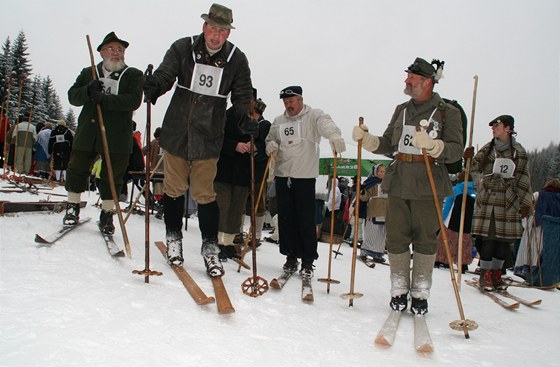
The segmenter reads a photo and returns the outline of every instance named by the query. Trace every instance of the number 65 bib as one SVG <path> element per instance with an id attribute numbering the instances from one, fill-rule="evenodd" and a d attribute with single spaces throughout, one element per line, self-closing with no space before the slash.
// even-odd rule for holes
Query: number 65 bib
<path id="1" fill-rule="evenodd" d="M 281 140 L 281 144 L 285 146 L 292 146 L 297 144 L 301 142 L 301 134 L 300 121 L 296 119 L 296 121 L 279 125 L 279 129 Z"/>

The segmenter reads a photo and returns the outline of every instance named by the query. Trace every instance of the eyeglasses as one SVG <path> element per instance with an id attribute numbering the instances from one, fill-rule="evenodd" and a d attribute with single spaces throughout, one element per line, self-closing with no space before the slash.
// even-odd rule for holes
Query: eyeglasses
<path id="1" fill-rule="evenodd" d="M 299 94 L 290 89 L 286 89 L 281 92 L 281 95 L 287 95 L 300 96 L 301 98 L 301 94 Z"/>
<path id="2" fill-rule="evenodd" d="M 103 49 L 111 53 L 124 53 L 124 48 L 120 47 L 114 47 L 110 46 Z"/>

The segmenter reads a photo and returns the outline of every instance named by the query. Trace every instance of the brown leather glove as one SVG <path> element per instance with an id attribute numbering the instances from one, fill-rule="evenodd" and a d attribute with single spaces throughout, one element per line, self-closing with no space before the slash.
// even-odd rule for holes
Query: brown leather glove
<path id="1" fill-rule="evenodd" d="M 523 217 L 528 217 L 532 210 L 531 206 L 522 206 L 519 210 L 520 215 Z"/>
<path id="2" fill-rule="evenodd" d="M 474 156 L 474 147 L 467 147 L 464 152 L 463 157 L 465 160 L 470 158 L 471 160 Z"/>

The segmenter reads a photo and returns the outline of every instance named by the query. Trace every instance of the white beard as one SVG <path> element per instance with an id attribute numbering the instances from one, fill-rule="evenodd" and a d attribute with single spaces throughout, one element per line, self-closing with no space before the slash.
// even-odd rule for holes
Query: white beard
<path id="1" fill-rule="evenodd" d="M 104 68 L 112 72 L 119 71 L 125 68 L 125 66 L 124 59 L 117 61 L 112 61 L 108 59 L 104 59 L 103 64 Z"/>

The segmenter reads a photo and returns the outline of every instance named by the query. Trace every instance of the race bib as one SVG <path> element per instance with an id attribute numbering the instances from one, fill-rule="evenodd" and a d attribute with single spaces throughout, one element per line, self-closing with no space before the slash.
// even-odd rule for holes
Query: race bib
<path id="1" fill-rule="evenodd" d="M 55 137 L 56 139 L 56 143 L 61 143 L 65 142 L 65 140 L 64 135 L 57 135 Z"/>
<path id="2" fill-rule="evenodd" d="M 190 90 L 196 93 L 209 96 L 219 96 L 219 89 L 223 73 L 223 68 L 219 68 L 214 66 L 196 63 L 193 72 L 191 83 Z"/>
<path id="3" fill-rule="evenodd" d="M 301 142 L 301 125 L 300 120 L 295 120 L 294 122 L 286 123 L 279 125 L 279 129 L 281 140 L 281 144 L 285 146 L 290 146 L 295 145 Z"/>
<path id="4" fill-rule="evenodd" d="M 507 158 L 496 158 L 493 167 L 493 174 L 497 175 L 503 178 L 512 178 L 515 170 L 515 164 L 511 159 Z"/>
<path id="5" fill-rule="evenodd" d="M 412 139 L 416 131 L 416 127 L 409 125 L 404 125 L 402 134 L 399 143 L 398 147 L 398 151 L 401 153 L 420 155 L 422 154 L 422 150 L 412 145 Z"/>
<path id="6" fill-rule="evenodd" d="M 104 94 L 117 95 L 118 93 L 119 80 L 117 80 L 110 78 L 103 78 L 105 77 L 99 79 L 103 82 L 103 84 Z"/>

